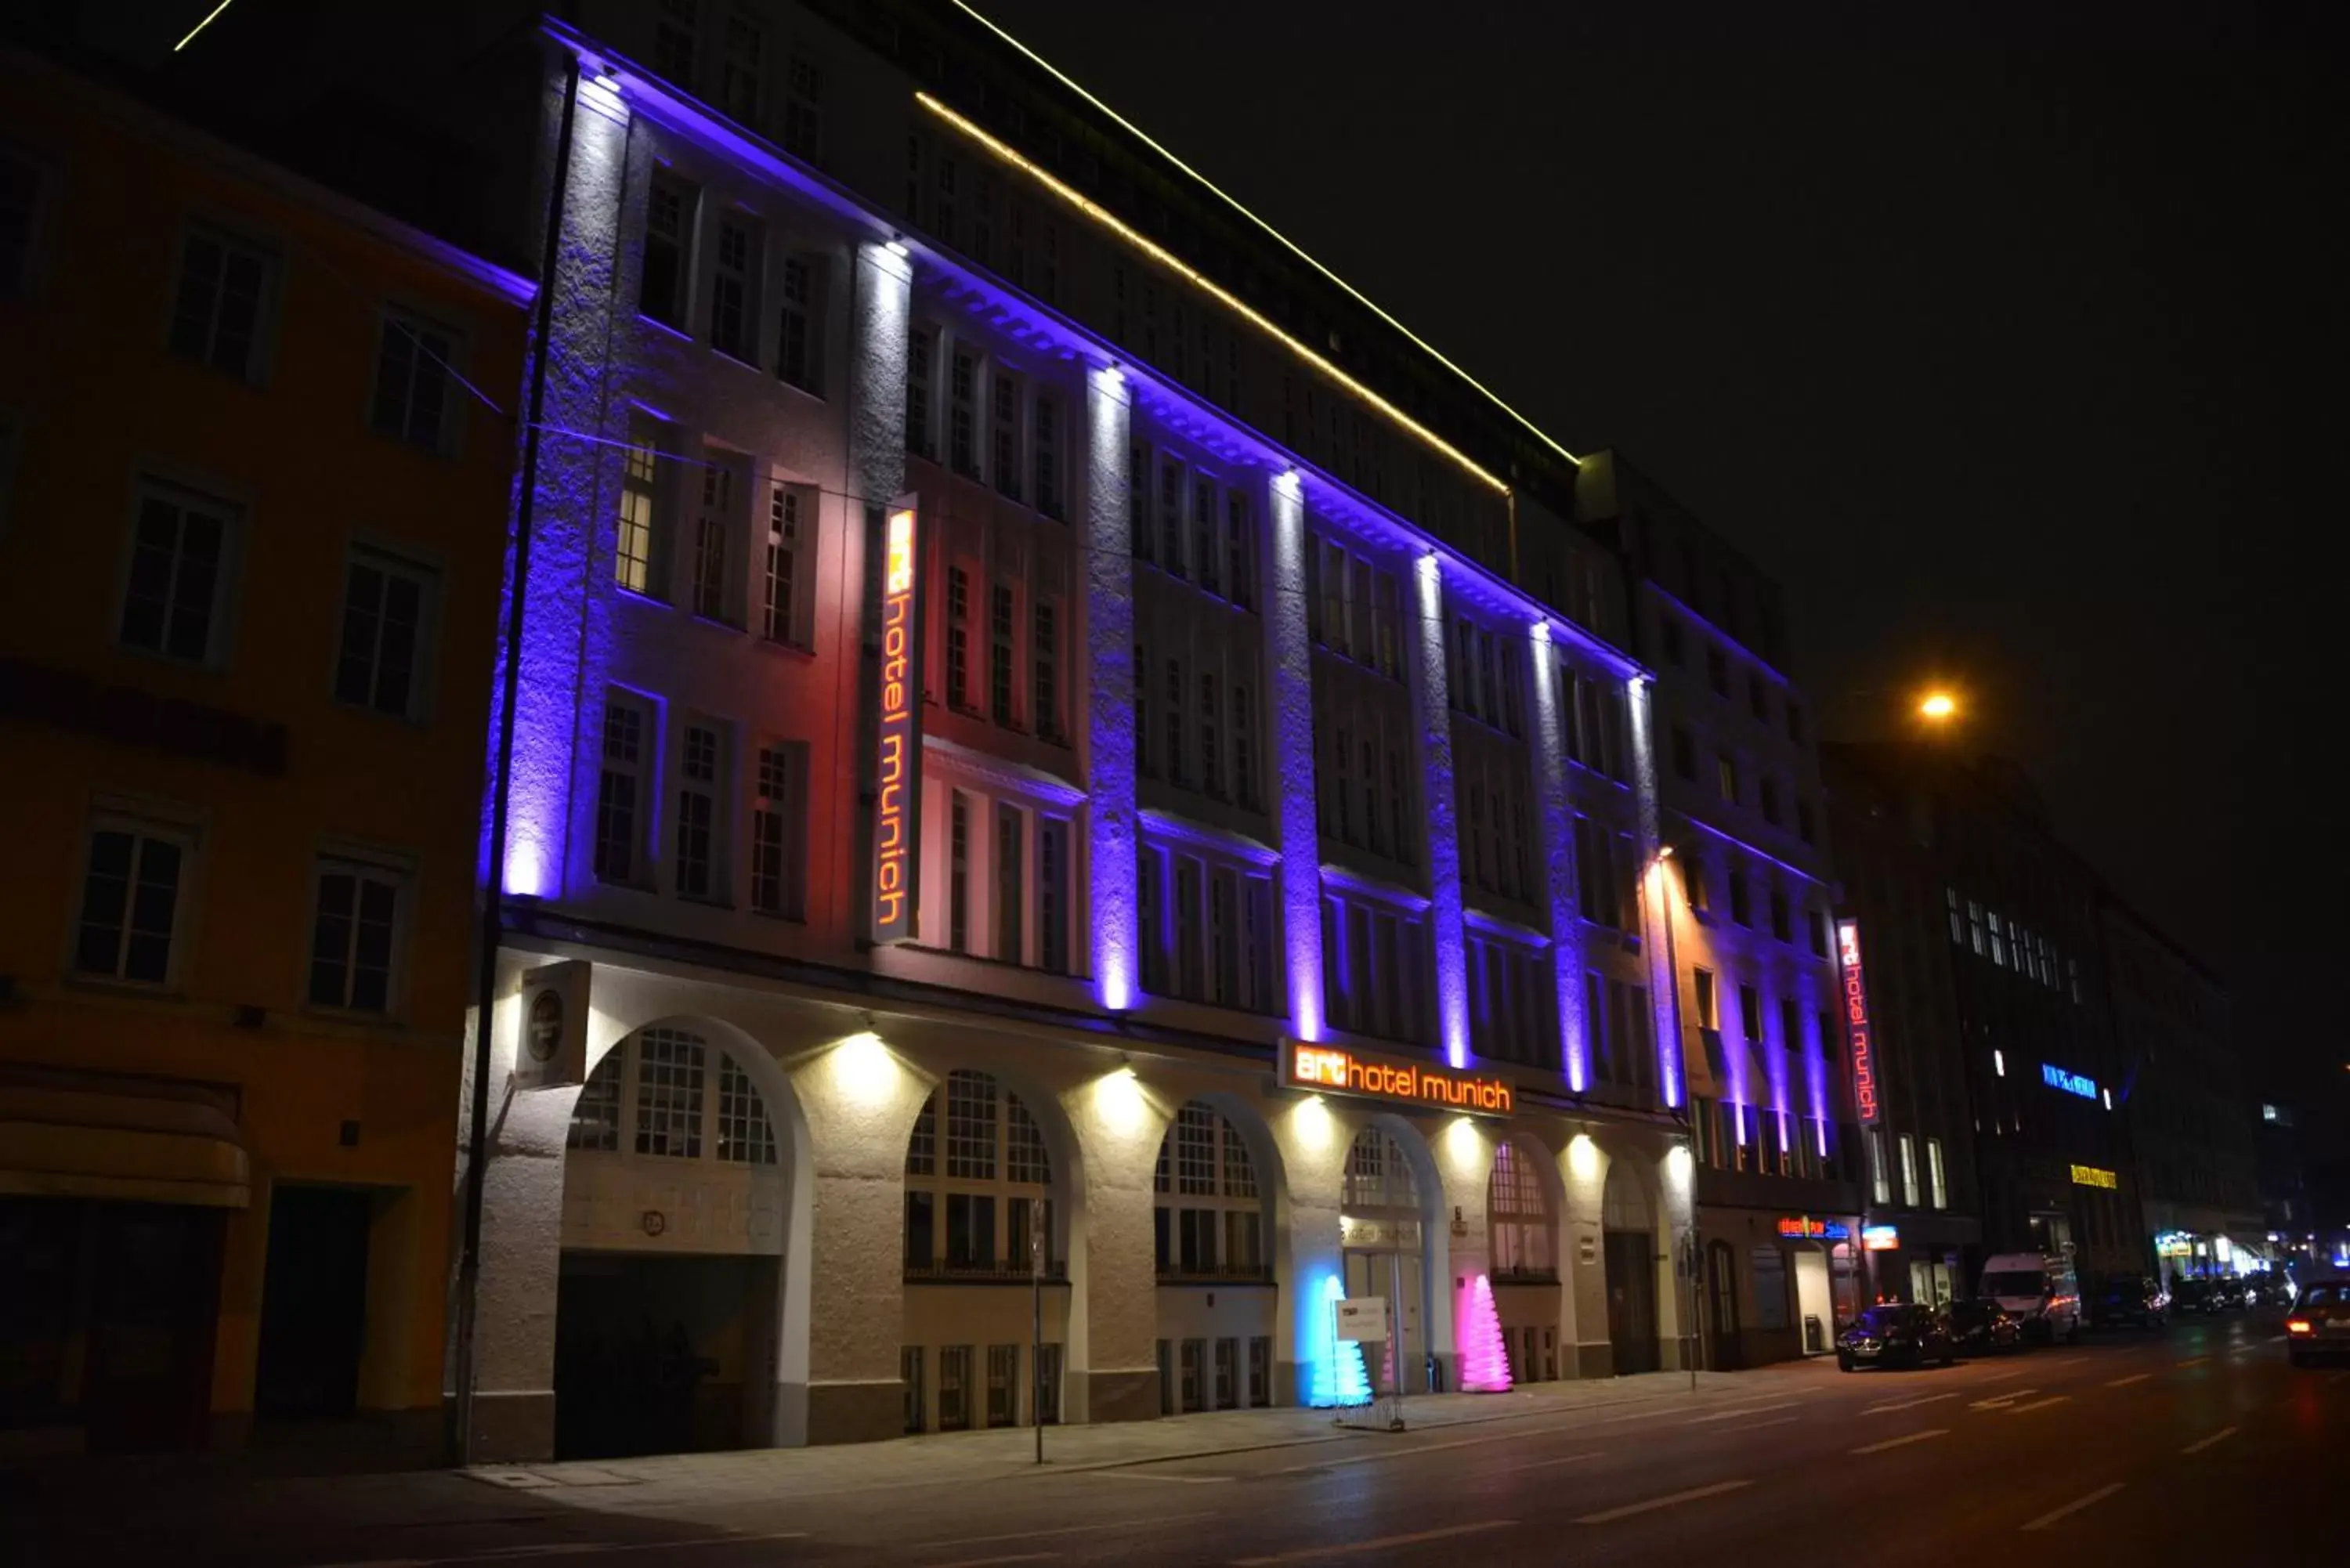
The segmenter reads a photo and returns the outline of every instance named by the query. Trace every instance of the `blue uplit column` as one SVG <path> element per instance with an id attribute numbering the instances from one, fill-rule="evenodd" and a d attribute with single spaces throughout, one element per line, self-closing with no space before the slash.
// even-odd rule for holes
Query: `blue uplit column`
<path id="1" fill-rule="evenodd" d="M 1440 1035 L 1448 1062 L 1456 1068 L 1467 1065 L 1470 1056 L 1470 1034 L 1454 766 L 1451 742 L 1441 565 L 1433 551 L 1420 557 L 1414 566 L 1418 626 L 1419 674 L 1414 684 L 1422 736 L 1422 778 L 1427 831 L 1436 988 Z"/>
<path id="2" fill-rule="evenodd" d="M 1307 538 L 1302 483 L 1294 472 L 1274 476 L 1267 488 L 1265 506 L 1271 546 L 1272 579 L 1262 599 L 1267 633 L 1273 732 L 1270 750 L 1281 861 L 1279 874 L 1291 1026 L 1297 1037 L 1310 1041 L 1323 1038 L 1326 1019 L 1320 911 L 1319 838 L 1316 808 L 1311 645 L 1308 621 Z"/>
<path id="3" fill-rule="evenodd" d="M 1651 680 L 1636 675 L 1627 681 L 1626 695 L 1638 814 L 1640 862 L 1638 893 L 1645 932 L 1643 947 L 1649 975 L 1658 1056 L 1659 1080 L 1667 1106 L 1680 1107 L 1686 1099 L 1679 984 L 1669 929 L 1672 919 L 1671 877 L 1660 868 L 1658 857 L 1661 838 L 1661 806 L 1655 754 Z"/>
<path id="4" fill-rule="evenodd" d="M 1565 1079 L 1572 1093 L 1582 1094 L 1589 1084 L 1590 1049 L 1585 1015 L 1583 923 L 1577 898 L 1573 855 L 1573 814 L 1566 764 L 1570 691 L 1545 620 L 1533 624 L 1532 656 L 1534 673 L 1537 742 L 1534 758 L 1549 894 L 1554 961 Z"/>
<path id="5" fill-rule="evenodd" d="M 1090 915 L 1093 938 L 1092 964 L 1097 1001 L 1107 1010 L 1122 1011 L 1133 1005 L 1139 983 L 1135 698 L 1133 684 L 1134 608 L 1128 474 L 1132 396 L 1121 372 L 1113 366 L 1089 370 L 1085 409 L 1087 689 Z"/>

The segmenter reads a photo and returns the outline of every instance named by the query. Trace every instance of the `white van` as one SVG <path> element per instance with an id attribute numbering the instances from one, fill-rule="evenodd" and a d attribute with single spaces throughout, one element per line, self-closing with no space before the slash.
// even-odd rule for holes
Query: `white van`
<path id="1" fill-rule="evenodd" d="M 2027 1334 L 2070 1342 L 2079 1334 L 2082 1304 L 2075 1271 L 2070 1259 L 2030 1253 L 1995 1255 L 1986 1260 L 1978 1294 L 1996 1300 L 2002 1308 L 2022 1319 Z"/>

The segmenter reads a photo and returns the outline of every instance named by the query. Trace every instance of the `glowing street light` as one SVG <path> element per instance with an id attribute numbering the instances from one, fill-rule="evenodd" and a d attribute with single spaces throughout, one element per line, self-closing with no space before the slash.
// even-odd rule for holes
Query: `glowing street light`
<path id="1" fill-rule="evenodd" d="M 1918 704 L 1918 712 L 1923 718 L 1938 723 L 1949 721 L 1956 715 L 1958 709 L 1957 699 L 1947 691 L 1939 690 L 1928 693 Z"/>

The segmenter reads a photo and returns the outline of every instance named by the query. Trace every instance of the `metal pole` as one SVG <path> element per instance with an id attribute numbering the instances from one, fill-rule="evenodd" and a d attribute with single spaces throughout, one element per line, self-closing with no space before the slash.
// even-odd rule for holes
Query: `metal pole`
<path id="1" fill-rule="evenodd" d="M 1048 1207 L 1043 1198 L 1030 1199 L 1032 1297 L 1032 1421 L 1035 1430 L 1035 1463 L 1045 1463 L 1043 1429 L 1044 1389 L 1044 1365 L 1042 1357 L 1042 1286 L 1044 1278 L 1045 1252 L 1045 1231 Z"/>

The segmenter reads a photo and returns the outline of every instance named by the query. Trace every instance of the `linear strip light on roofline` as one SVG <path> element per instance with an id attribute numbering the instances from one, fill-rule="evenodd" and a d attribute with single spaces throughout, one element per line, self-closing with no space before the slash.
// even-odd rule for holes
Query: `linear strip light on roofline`
<path id="1" fill-rule="evenodd" d="M 1103 228 L 1112 232 L 1154 261 L 1179 275 L 1279 342 L 1325 377 L 1336 383 L 1494 490 L 1506 495 L 1511 486 L 1441 437 L 1236 296 L 1046 170 L 927 92 L 917 91 L 916 99 L 921 107 L 1010 166 L 1023 171 Z"/>
<path id="2" fill-rule="evenodd" d="M 1584 461 L 1559 443 L 1463 369 L 1237 200 L 980 12 L 963 0 L 954 0 L 957 7 L 983 26 L 1248 220 L 1481 394 L 1533 436 L 1579 468 Z"/>

